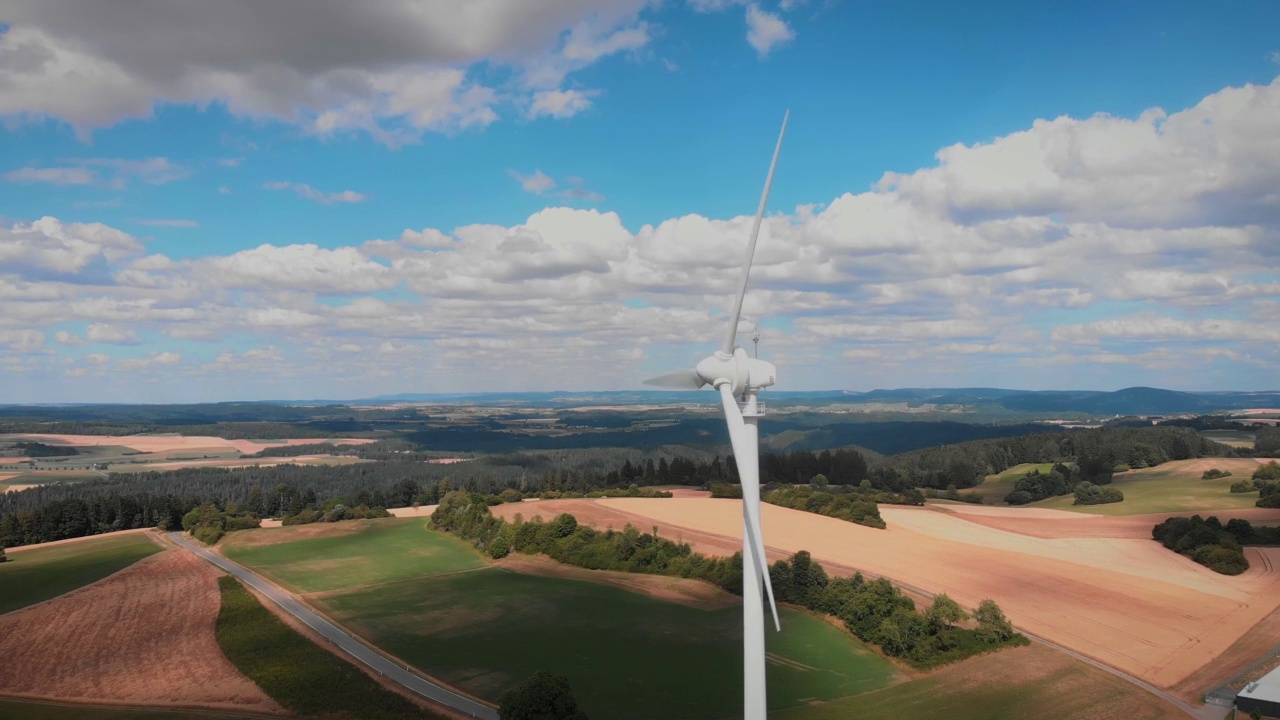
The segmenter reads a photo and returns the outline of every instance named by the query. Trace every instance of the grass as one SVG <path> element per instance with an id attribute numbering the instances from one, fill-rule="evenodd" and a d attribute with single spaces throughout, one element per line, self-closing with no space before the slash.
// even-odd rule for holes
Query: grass
<path id="1" fill-rule="evenodd" d="M 1075 506 L 1071 495 L 1051 498 L 1029 505 L 1033 507 L 1067 510 L 1090 514 L 1114 516 L 1192 511 L 1208 513 L 1253 508 L 1258 498 L 1258 493 L 1229 493 L 1231 483 L 1248 478 L 1255 466 L 1251 465 L 1246 473 L 1227 461 L 1223 461 L 1221 469 L 1230 469 L 1234 474 L 1229 477 L 1212 480 L 1201 480 L 1201 471 L 1186 471 L 1164 466 L 1116 474 L 1110 486 L 1124 492 L 1125 500 L 1119 503 L 1088 506 Z"/>
<path id="2" fill-rule="evenodd" d="M 53 598 L 106 577 L 162 549 L 144 534 L 130 534 L 104 537 L 67 544 L 8 553 L 8 561 L 0 564 L 0 613 L 5 613 Z"/>
<path id="3" fill-rule="evenodd" d="M 963 493 L 975 492 L 982 496 L 984 504 L 991 504 L 1002 505 L 1004 497 L 1014 489 L 1014 485 L 1018 479 L 1035 470 L 1039 470 L 1043 475 L 1052 471 L 1053 463 L 1023 463 L 1007 469 L 1002 473 L 986 476 L 983 482 L 973 488 L 962 490 Z"/>
<path id="4" fill-rule="evenodd" d="M 222 604 L 216 626 L 217 641 L 226 657 L 268 695 L 286 709 L 305 716 L 343 717 L 364 720 L 390 720 L 438 717 L 421 709 L 405 698 L 384 688 L 350 663 L 317 645 L 291 628 L 270 612 L 233 577 L 219 577 Z"/>
<path id="5" fill-rule="evenodd" d="M 483 557 L 464 541 L 427 529 L 428 518 L 407 518 L 352 521 L 324 526 L 311 525 L 243 531 L 231 535 L 223 544 L 223 552 L 230 558 L 251 567 L 300 593 L 338 590 L 390 582 L 437 573 L 479 568 L 485 565 Z M 307 537 L 317 532 L 334 534 Z"/>
<path id="6" fill-rule="evenodd" d="M 1102 671 L 1047 648 L 1032 646 L 974 658 L 910 681 L 828 703 L 797 707 L 770 714 L 774 720 L 843 720 L 847 718 L 910 718 L 914 720 L 1071 720 L 1088 717 L 1092 720 L 1173 720 L 1186 717 L 1179 710 L 1140 689 Z"/>
<path id="7" fill-rule="evenodd" d="M 436 677 L 490 701 L 540 669 L 566 673 L 583 708 L 590 716 L 623 720 L 659 717 L 678 720 L 725 718 L 741 711 L 741 609 L 703 610 L 661 601 L 614 587 L 490 568 L 474 572 L 445 574 L 327 596 L 314 600 L 327 612 L 388 651 Z M 896 677 L 892 666 L 844 632 L 805 612 L 782 610 L 783 635 L 768 631 L 770 705 L 778 709 L 816 700 L 829 700 L 885 686 Z"/>

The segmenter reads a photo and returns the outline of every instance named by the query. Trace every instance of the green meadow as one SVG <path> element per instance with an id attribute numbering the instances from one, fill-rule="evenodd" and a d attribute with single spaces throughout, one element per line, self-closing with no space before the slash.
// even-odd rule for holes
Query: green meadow
<path id="1" fill-rule="evenodd" d="M 1193 511 L 1208 514 L 1239 509 L 1254 508 L 1259 493 L 1230 493 L 1229 489 L 1232 483 L 1241 480 L 1248 480 L 1256 464 L 1242 464 L 1237 460 L 1224 460 L 1219 463 L 1222 469 L 1234 472 L 1232 476 L 1211 480 L 1201 479 L 1202 470 L 1184 470 L 1179 467 L 1184 463 L 1170 463 L 1157 467 L 1116 474 L 1110 486 L 1122 491 L 1126 500 L 1120 503 L 1086 506 L 1076 506 L 1072 495 L 1051 498 L 1026 506 L 1067 510 L 1090 514 L 1113 516 Z"/>
<path id="2" fill-rule="evenodd" d="M 495 567 L 476 572 L 445 574 L 316 598 L 320 608 L 393 654 L 430 674 L 489 701 L 538 670 L 553 670 L 567 675 L 581 704 L 590 716 L 622 720 L 661 717 L 673 720 L 709 720 L 733 716 L 741 702 L 742 608 L 705 610 L 653 599 L 630 591 L 589 582 L 527 575 Z M 891 665 L 843 631 L 800 611 L 782 610 L 783 633 L 768 632 L 770 707 L 781 708 L 861 693 L 890 683 L 896 675 Z"/>
<path id="3" fill-rule="evenodd" d="M 426 520 L 414 518 L 233 532 L 222 548 L 228 556 L 312 595 L 307 600 L 372 643 L 432 676 L 491 701 L 538 670 L 565 672 L 588 715 L 621 720 L 661 717 L 676 720 L 714 720 L 740 713 L 742 620 L 740 605 L 724 609 L 700 609 L 593 582 L 526 574 L 492 566 L 468 544 L 428 528 Z M 770 700 L 775 709 L 834 699 L 882 687 L 899 677 L 891 664 L 842 630 L 804 611 L 782 610 L 783 634 L 768 630 Z"/>
<path id="4" fill-rule="evenodd" d="M 8 561 L 0 564 L 0 613 L 8 612 L 53 598 L 106 577 L 162 549 L 145 534 L 132 533 L 123 535 L 113 535 L 43 548 L 8 552 Z"/>
<path id="5" fill-rule="evenodd" d="M 227 557 L 257 570 L 295 591 L 305 593 L 338 590 L 392 582 L 439 573 L 481 568 L 486 561 L 463 540 L 427 529 L 428 518 L 406 518 L 352 521 L 330 524 L 257 529 L 232 533 L 221 545 Z"/>

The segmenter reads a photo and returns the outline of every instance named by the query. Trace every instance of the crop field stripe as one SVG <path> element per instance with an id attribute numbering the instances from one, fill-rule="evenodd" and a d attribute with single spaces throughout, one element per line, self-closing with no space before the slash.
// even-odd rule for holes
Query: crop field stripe
<path id="1" fill-rule="evenodd" d="M 121 535 L 9 553 L 7 562 L 0 564 L 0 615 L 54 598 L 107 577 L 146 557 L 161 551 L 162 547 L 146 533 Z"/>
<path id="2" fill-rule="evenodd" d="M 216 627 L 217 642 L 229 660 L 273 699 L 289 710 L 304 715 L 328 715 L 339 713 L 361 720 L 389 720 L 440 717 L 420 708 L 401 696 L 384 688 L 354 665 L 321 647 L 291 628 L 269 611 L 235 578 L 224 576 L 219 578 L 222 605 Z"/>

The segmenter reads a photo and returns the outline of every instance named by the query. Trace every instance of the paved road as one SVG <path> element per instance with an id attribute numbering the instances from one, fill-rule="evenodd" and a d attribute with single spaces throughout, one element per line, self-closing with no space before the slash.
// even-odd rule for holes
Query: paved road
<path id="1" fill-rule="evenodd" d="M 435 684 L 397 664 L 371 647 L 309 609 L 288 592 L 254 572 L 190 541 L 176 531 L 168 534 L 176 544 L 192 552 L 251 586 L 319 634 L 336 645 L 353 658 L 413 692 L 466 714 L 486 720 L 499 720 L 495 709 Z"/>

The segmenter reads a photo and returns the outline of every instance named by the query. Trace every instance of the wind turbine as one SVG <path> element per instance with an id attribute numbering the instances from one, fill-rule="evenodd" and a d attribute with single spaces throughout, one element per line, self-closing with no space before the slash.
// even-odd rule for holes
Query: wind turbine
<path id="1" fill-rule="evenodd" d="M 767 712 L 766 673 L 763 600 L 767 591 L 775 628 L 781 630 L 769 574 L 761 528 L 758 434 L 758 420 L 764 413 L 764 404 L 758 400 L 758 392 L 775 383 L 776 369 L 773 364 L 749 356 L 735 341 L 756 244 L 789 115 L 786 111 L 746 250 L 741 274 L 722 346 L 716 353 L 699 362 L 694 370 L 676 372 L 648 380 L 646 384 L 683 389 L 699 389 L 707 384 L 719 391 L 742 488 L 743 522 L 744 674 L 744 720 L 764 720 Z"/>

